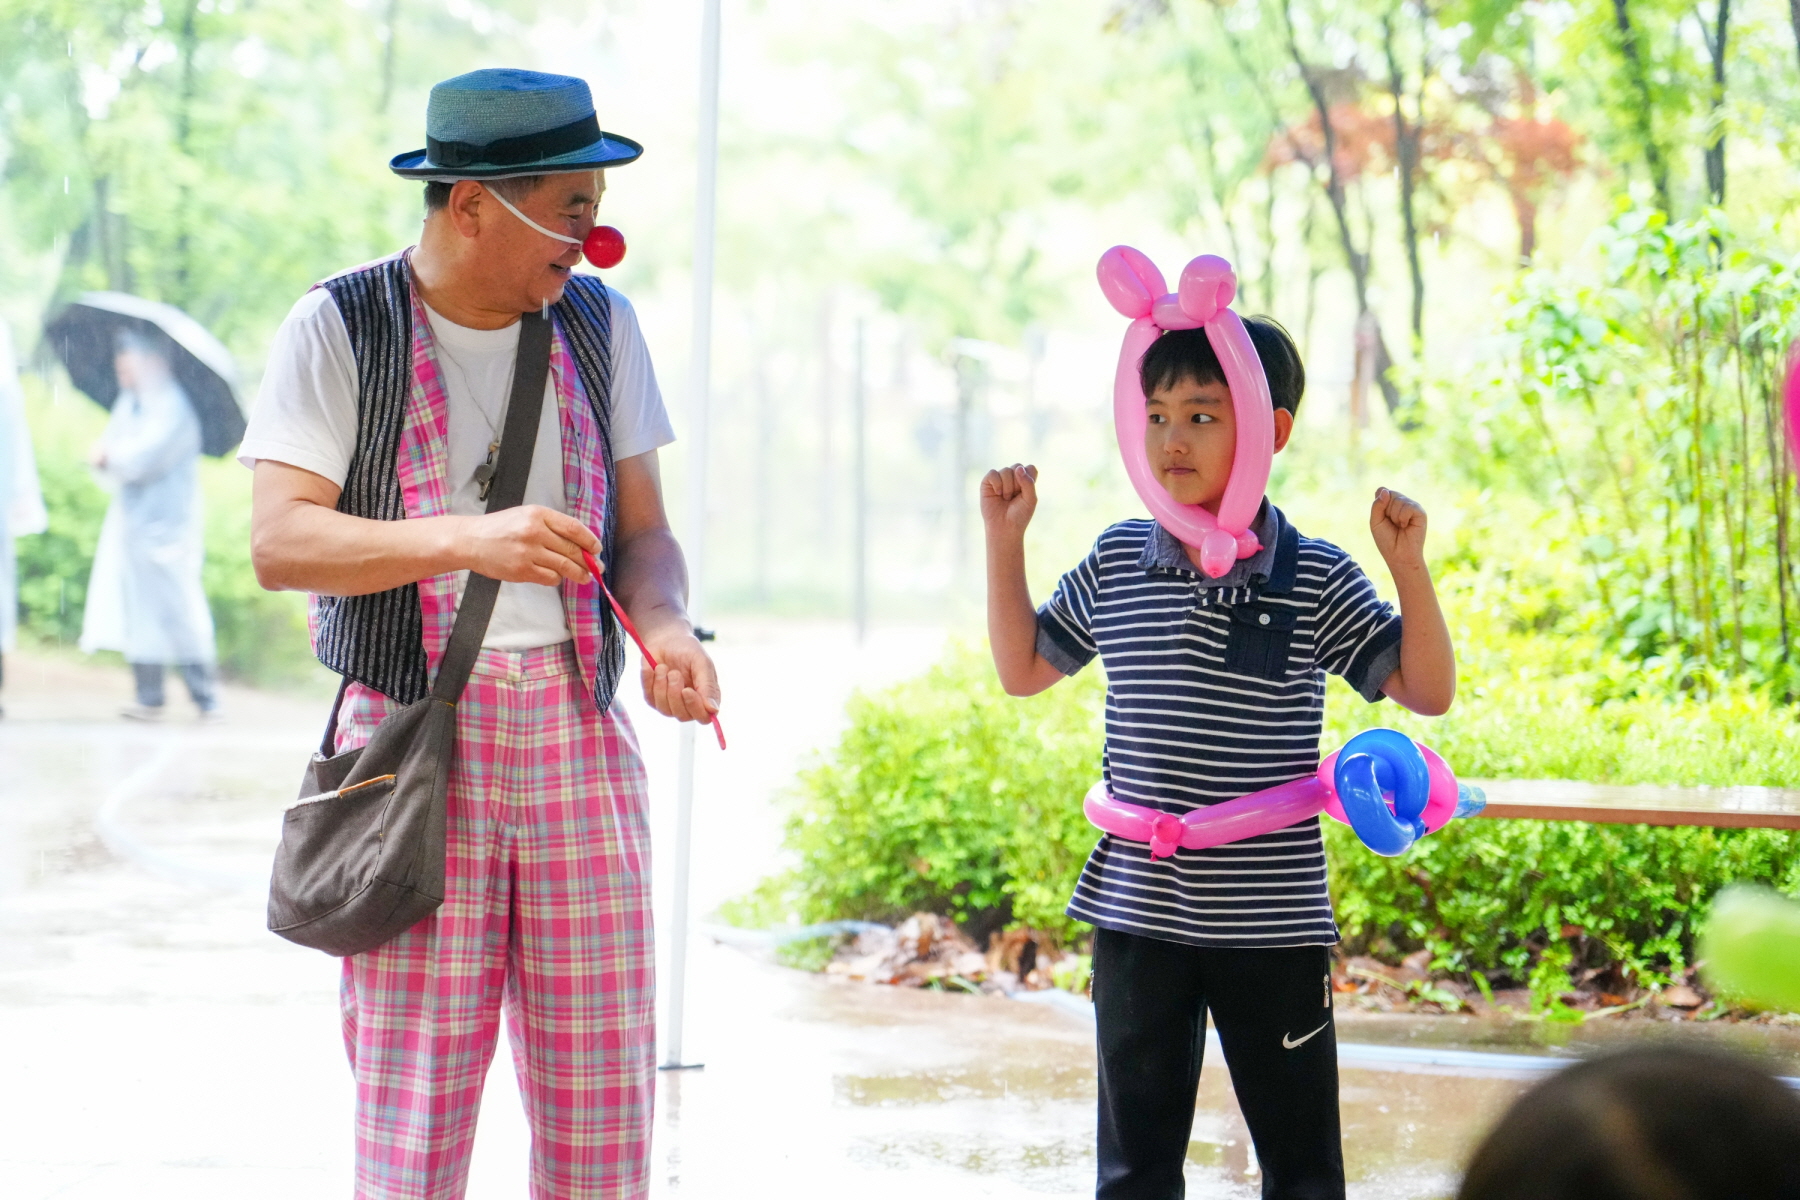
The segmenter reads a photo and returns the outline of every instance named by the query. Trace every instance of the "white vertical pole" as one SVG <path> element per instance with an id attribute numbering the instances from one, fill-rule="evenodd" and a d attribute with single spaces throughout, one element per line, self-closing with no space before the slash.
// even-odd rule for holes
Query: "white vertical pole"
<path id="1" fill-rule="evenodd" d="M 702 0 L 701 52 L 696 141 L 697 163 L 693 266 L 693 315 L 690 372 L 690 417 L 685 542 L 690 584 L 689 614 L 698 626 L 703 610 L 707 499 L 709 409 L 716 214 L 720 45 L 720 0 Z M 694 772 L 695 725 L 684 722 L 680 731 L 668 1004 L 663 1070 L 699 1065 L 683 1062 L 682 1050 Z"/>

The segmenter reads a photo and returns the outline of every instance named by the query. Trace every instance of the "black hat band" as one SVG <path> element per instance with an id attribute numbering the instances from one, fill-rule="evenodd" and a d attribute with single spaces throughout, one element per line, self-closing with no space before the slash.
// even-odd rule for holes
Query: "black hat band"
<path id="1" fill-rule="evenodd" d="M 574 122 L 537 133 L 500 139 L 484 145 L 427 138 L 427 154 L 430 165 L 454 168 L 468 167 L 477 164 L 500 166 L 526 165 L 583 149 L 600 141 L 602 137 L 596 114 L 590 114 Z"/>

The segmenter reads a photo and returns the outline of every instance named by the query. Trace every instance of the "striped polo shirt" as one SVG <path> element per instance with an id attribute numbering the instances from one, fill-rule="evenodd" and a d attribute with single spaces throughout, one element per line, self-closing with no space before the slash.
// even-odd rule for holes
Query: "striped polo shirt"
<path id="1" fill-rule="evenodd" d="M 1179 814 L 1312 774 L 1319 763 L 1326 671 L 1342 676 L 1372 703 L 1399 662 L 1400 619 L 1347 552 L 1332 544 L 1303 536 L 1266 500 L 1254 527 L 1264 547 L 1216 581 L 1196 571 L 1179 542 L 1152 520 L 1130 520 L 1110 527 L 1038 612 L 1037 651 L 1067 676 L 1101 656 L 1106 674 L 1104 775 L 1115 798 Z M 1334 944 L 1337 940 L 1318 816 L 1275 832 L 1206 850 L 1182 849 L 1153 861 L 1146 845 L 1103 835 L 1085 866 L 1067 911 L 1071 917 L 1116 931 L 1209 947 L 1268 948 Z"/>

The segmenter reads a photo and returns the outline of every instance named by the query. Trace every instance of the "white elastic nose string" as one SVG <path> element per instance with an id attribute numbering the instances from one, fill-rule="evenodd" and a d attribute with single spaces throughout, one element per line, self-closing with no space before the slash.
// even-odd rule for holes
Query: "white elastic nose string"
<path id="1" fill-rule="evenodd" d="M 488 192 L 503 206 L 522 222 L 538 232 L 557 241 L 576 246 L 583 245 L 582 240 L 551 231 L 532 220 L 493 189 L 489 187 Z"/>

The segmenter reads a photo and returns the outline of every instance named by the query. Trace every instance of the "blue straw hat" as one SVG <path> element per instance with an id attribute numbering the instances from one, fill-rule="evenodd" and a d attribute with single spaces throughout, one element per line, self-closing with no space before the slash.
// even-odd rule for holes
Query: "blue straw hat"
<path id="1" fill-rule="evenodd" d="M 600 130 L 588 85 L 580 78 L 508 68 L 477 70 L 436 84 L 430 92 L 427 116 L 427 148 L 397 155 L 389 165 L 398 176 L 421 180 L 493 179 L 604 168 L 632 163 L 644 152 L 642 146 L 631 139 Z"/>

